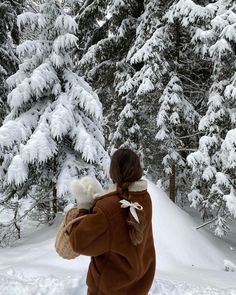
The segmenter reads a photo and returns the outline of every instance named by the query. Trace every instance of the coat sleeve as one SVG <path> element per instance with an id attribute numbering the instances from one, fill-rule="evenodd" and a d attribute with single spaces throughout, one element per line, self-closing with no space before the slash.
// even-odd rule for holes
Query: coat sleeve
<path id="1" fill-rule="evenodd" d="M 84 218 L 73 224 L 70 231 L 69 235 L 69 239 L 72 249 L 77 253 L 89 256 L 97 256 L 109 251 L 110 232 L 109 227 L 109 222 L 107 218 L 101 209 L 95 206 L 93 209 L 92 213 L 89 214 Z"/>

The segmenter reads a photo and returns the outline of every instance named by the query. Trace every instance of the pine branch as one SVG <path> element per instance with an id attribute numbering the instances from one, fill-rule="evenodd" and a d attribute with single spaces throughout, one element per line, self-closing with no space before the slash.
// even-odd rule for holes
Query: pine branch
<path id="1" fill-rule="evenodd" d="M 197 148 L 185 148 L 181 149 L 176 149 L 177 152 L 181 152 L 186 151 L 194 152 L 197 151 Z"/>
<path id="2" fill-rule="evenodd" d="M 227 216 L 231 215 L 226 213 L 220 216 L 217 216 L 211 220 L 204 223 L 196 227 L 195 229 L 199 229 L 213 222 L 219 218 L 220 217 L 226 217 L 224 216 L 229 217 Z"/>
<path id="3" fill-rule="evenodd" d="M 205 133 L 201 132 L 198 132 L 194 134 L 185 135 L 187 136 L 176 137 L 177 139 L 181 139 L 185 138 L 194 137 L 198 135 L 202 135 Z"/>
<path id="4" fill-rule="evenodd" d="M 9 227 L 20 221 L 26 217 L 30 211 L 31 211 L 38 205 L 41 200 L 45 198 L 45 196 L 42 197 L 35 202 L 28 210 L 27 209 L 23 215 L 22 215 L 17 219 L 15 219 L 9 223 L 3 226 L 5 227 Z"/>

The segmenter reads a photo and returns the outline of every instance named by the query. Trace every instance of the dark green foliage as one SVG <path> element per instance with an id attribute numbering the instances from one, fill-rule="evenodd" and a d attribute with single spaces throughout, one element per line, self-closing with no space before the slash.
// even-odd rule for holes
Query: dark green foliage
<path id="1" fill-rule="evenodd" d="M 16 72 L 18 65 L 18 59 L 15 53 L 15 46 L 19 44 L 19 33 L 17 25 L 17 15 L 21 13 L 23 8 L 23 0 L 14 1 L 8 0 L 0 3 L 0 126 L 7 112 L 7 104 L 6 102 L 8 91 L 5 81 L 10 75 Z"/>

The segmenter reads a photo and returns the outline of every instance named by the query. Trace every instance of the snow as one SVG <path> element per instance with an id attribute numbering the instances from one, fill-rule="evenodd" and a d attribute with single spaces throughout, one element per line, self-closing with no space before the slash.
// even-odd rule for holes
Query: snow
<path id="1" fill-rule="evenodd" d="M 74 19 L 69 15 L 59 15 L 55 21 L 55 28 L 58 28 L 56 29 L 61 30 L 62 28 L 66 31 L 73 33 L 76 33 L 78 29 L 78 26 Z"/>
<path id="2" fill-rule="evenodd" d="M 23 81 L 15 88 L 12 91 L 8 96 L 8 104 L 10 105 L 11 109 L 17 109 L 28 102 L 32 99 L 32 95 L 36 95 L 34 96 L 39 97 L 44 93 L 45 89 L 50 89 L 58 80 L 58 79 L 54 70 L 48 63 L 43 63 L 34 70 L 30 78 L 27 78 Z"/>
<path id="3" fill-rule="evenodd" d="M 226 202 L 226 204 L 229 211 L 236 219 L 236 196 L 235 191 L 232 186 L 230 193 L 230 194 L 226 195 L 225 194 L 223 198 Z"/>
<path id="4" fill-rule="evenodd" d="M 0 146 L 2 150 L 3 165 L 8 177 L 8 181 L 13 185 L 26 185 L 32 169 L 39 171 L 40 179 L 45 174 L 41 170 L 44 163 L 53 158 L 57 157 L 57 173 L 60 177 L 57 183 L 61 194 L 66 194 L 66 186 L 68 179 L 74 176 L 83 169 L 89 169 L 95 161 L 105 174 L 108 155 L 104 149 L 105 142 L 102 125 L 103 115 L 102 105 L 97 94 L 83 77 L 79 77 L 77 73 L 73 72 L 75 66 L 72 59 L 73 51 L 77 46 L 77 38 L 74 34 L 78 28 L 76 21 L 70 16 L 66 14 L 66 7 L 62 7 L 57 1 L 42 2 L 38 7 L 39 13 L 26 12 L 18 16 L 18 25 L 25 33 L 25 38 L 30 38 L 15 48 L 19 58 L 19 70 L 6 80 L 9 90 L 7 101 L 10 109 L 0 129 Z M 64 161 L 70 157 L 73 153 L 75 163 L 69 166 Z M 28 189 L 32 188 L 30 183 Z"/>
<path id="5" fill-rule="evenodd" d="M 222 149 L 222 158 L 223 162 L 227 169 L 228 168 L 235 169 L 236 165 L 236 154 L 235 149 L 236 139 L 235 134 L 236 136 L 236 129 L 233 129 L 228 131 L 224 140 L 221 147 Z"/>
<path id="6" fill-rule="evenodd" d="M 68 33 L 66 33 L 66 34 L 58 36 L 54 41 L 53 44 L 53 50 L 54 50 L 56 54 L 59 54 L 61 50 L 62 51 L 66 49 L 71 49 L 76 47 L 76 43 L 78 39 L 75 35 Z"/>
<path id="7" fill-rule="evenodd" d="M 221 33 L 221 37 L 225 39 L 230 42 L 230 41 L 232 42 L 236 42 L 236 30 L 235 23 L 230 25 L 229 25 L 224 28 Z"/>
<path id="8" fill-rule="evenodd" d="M 15 182 L 16 185 L 18 185 L 25 181 L 27 179 L 28 175 L 28 165 L 25 163 L 20 155 L 15 155 L 8 169 L 7 178 L 9 183 Z"/>
<path id="9" fill-rule="evenodd" d="M 73 108 L 66 93 L 62 93 L 58 96 L 58 100 L 53 103 L 55 107 L 49 119 L 50 119 L 50 130 L 53 138 L 61 138 L 67 134 L 73 127 Z"/>
<path id="10" fill-rule="evenodd" d="M 159 52 L 163 51 L 165 47 L 163 42 L 162 33 L 163 35 L 163 30 L 162 28 L 158 28 L 153 34 L 150 39 L 146 41 L 146 42 L 130 59 L 131 64 L 139 63 L 140 62 L 149 60 L 154 54 L 153 52 L 153 48 Z M 134 50 L 132 47 L 131 50 L 128 54 L 127 60 L 128 59 L 131 54 L 132 50 Z"/>
<path id="11" fill-rule="evenodd" d="M 38 160 L 39 163 L 46 162 L 47 160 L 55 155 L 57 151 L 57 146 L 55 141 L 51 138 L 50 133 L 49 127 L 44 118 L 42 119 L 35 131 L 31 137 L 28 141 L 26 145 L 21 144 L 21 153 L 23 158 L 25 162 L 30 163 L 32 163 Z"/>
<path id="12" fill-rule="evenodd" d="M 46 19 L 42 14 L 30 12 L 25 12 L 25 13 L 18 15 L 17 20 L 17 24 L 19 28 L 20 28 L 26 25 L 26 24 L 30 24 L 31 25 L 31 29 L 34 30 L 35 28 L 35 22 L 40 29 L 41 29 L 45 27 L 46 25 Z"/>
<path id="13" fill-rule="evenodd" d="M 207 181 L 211 180 L 215 175 L 216 174 L 216 170 L 215 167 L 211 166 L 207 166 L 203 172 L 202 176 L 202 180 L 203 179 Z"/>
<path id="14" fill-rule="evenodd" d="M 143 80 L 139 87 L 137 91 L 137 95 L 143 95 L 148 93 L 154 90 L 155 88 L 153 84 L 150 80 L 149 78 L 143 78 Z"/>
<path id="15" fill-rule="evenodd" d="M 156 187 L 152 182 L 148 181 L 148 190 L 151 194 L 153 205 L 153 231 L 157 257 L 157 270 L 149 295 L 236 295 L 236 276 L 235 267 L 236 261 L 235 244 L 231 241 L 224 241 L 204 229 L 196 230 L 196 224 L 192 217 L 172 202 L 163 191 Z M 58 215 L 54 224 L 50 226 L 42 226 L 34 232 L 23 238 L 10 248 L 0 249 L 0 295 L 44 295 L 63 295 L 86 294 L 86 273 L 90 258 L 86 256 L 80 256 L 73 260 L 65 260 L 58 256 L 54 249 L 55 236 L 62 216 Z"/>
<path id="16" fill-rule="evenodd" d="M 75 129 L 77 130 L 76 135 L 75 150 L 81 152 L 82 156 L 82 158 L 86 160 L 87 161 L 94 161 L 97 153 L 96 148 L 96 147 L 93 143 L 93 139 L 92 135 L 88 133 L 82 122 L 81 122 L 77 125 L 79 126 Z"/>
<path id="17" fill-rule="evenodd" d="M 129 103 L 128 103 L 121 112 L 119 116 L 119 118 L 122 118 L 124 116 L 126 118 L 132 118 L 134 117 L 132 105 Z"/>
<path id="18" fill-rule="evenodd" d="M 233 54 L 233 50 L 229 43 L 224 39 L 223 38 L 219 40 L 216 43 L 210 47 L 209 52 L 211 57 L 215 57 L 217 59 L 221 59 L 221 57 L 228 56 L 226 55 Z"/>
<path id="19" fill-rule="evenodd" d="M 226 272 L 227 271 L 232 271 L 232 272 L 236 271 L 236 265 L 230 261 L 228 260 L 224 260 L 224 264 Z"/>

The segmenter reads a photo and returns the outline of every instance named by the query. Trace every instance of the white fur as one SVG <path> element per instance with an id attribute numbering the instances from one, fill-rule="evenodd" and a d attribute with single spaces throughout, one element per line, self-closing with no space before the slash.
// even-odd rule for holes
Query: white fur
<path id="1" fill-rule="evenodd" d="M 103 194 L 103 189 L 101 185 L 95 177 L 88 176 L 84 176 L 79 179 L 75 179 L 71 181 L 70 188 L 71 192 L 73 196 L 77 199 L 79 203 L 93 203 L 96 198 L 97 197 Z"/>

